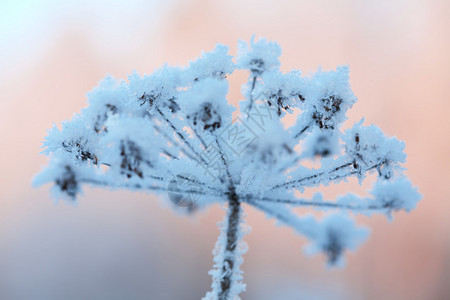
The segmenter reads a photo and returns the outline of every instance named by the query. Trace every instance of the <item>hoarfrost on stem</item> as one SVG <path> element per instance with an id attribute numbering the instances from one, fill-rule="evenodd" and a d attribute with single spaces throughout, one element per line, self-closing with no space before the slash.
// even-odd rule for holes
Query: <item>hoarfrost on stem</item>
<path id="1" fill-rule="evenodd" d="M 392 219 L 392 212 L 403 210 L 408 212 L 415 208 L 421 196 L 403 173 L 406 156 L 404 143 L 393 137 L 388 137 L 377 127 L 363 125 L 363 120 L 343 132 L 340 127 L 346 119 L 346 113 L 357 100 L 349 86 L 349 69 L 343 65 L 332 71 L 319 71 L 307 77 L 299 71 L 281 72 L 279 60 L 281 49 L 277 43 L 252 38 L 250 43 L 239 42 L 238 55 L 234 57 L 228 54 L 228 46 L 218 45 L 184 67 L 164 66 L 149 75 L 131 74 L 126 81 L 107 76 L 88 96 L 90 105 L 60 127 L 53 126 L 44 142 L 44 154 L 51 156 L 49 166 L 35 177 L 34 184 L 54 183 L 52 191 L 56 198 L 64 198 L 73 204 L 83 185 L 146 191 L 169 196 L 175 208 L 191 212 L 218 202 L 228 208 L 225 219 L 220 225 L 220 234 L 215 249 L 212 289 L 204 299 L 238 299 L 245 286 L 240 268 L 247 248 L 242 239 L 245 232 L 243 218 L 245 206 L 252 206 L 311 240 L 306 253 L 324 252 L 330 266 L 344 264 L 344 252 L 355 250 L 368 237 L 368 230 L 357 226 L 350 215 L 381 213 Z M 350 193 L 325 201 L 320 193 L 310 199 L 300 197 L 305 189 L 339 183 L 354 177 L 361 183 L 371 174 L 377 178 L 368 196 Z M 236 108 L 227 101 L 228 87 L 227 78 L 236 68 L 249 71 L 249 81 L 243 85 L 244 96 L 238 118 L 233 121 L 232 115 Z M 320 220 L 313 215 L 300 215 L 293 210 L 297 207 L 308 207 L 326 212 Z M 296 123 L 288 128 L 283 121 L 286 114 L 295 114 Z M 311 159 L 320 163 L 317 168 L 306 167 Z"/>

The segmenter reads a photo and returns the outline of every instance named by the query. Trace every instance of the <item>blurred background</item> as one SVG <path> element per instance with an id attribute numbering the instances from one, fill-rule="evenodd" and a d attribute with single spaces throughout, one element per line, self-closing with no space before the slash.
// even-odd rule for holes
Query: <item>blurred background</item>
<path id="1" fill-rule="evenodd" d="M 352 88 L 359 100 L 350 112 L 347 127 L 364 116 L 367 124 L 375 123 L 386 132 L 406 142 L 408 175 L 424 197 L 414 212 L 396 214 L 392 223 L 382 217 L 358 218 L 358 222 L 372 228 L 371 238 L 354 254 L 348 255 L 346 269 L 326 269 L 323 256 L 307 257 L 301 252 L 306 240 L 284 227 L 277 227 L 261 213 L 246 206 L 247 220 L 253 231 L 244 238 L 249 246 L 243 267 L 247 290 L 242 299 L 409 299 L 450 299 L 450 120 L 449 81 L 450 59 L 450 2 L 446 0 L 345 1 L 193 0 L 62 1 L 42 0 L 0 0 L 0 299 L 200 299 L 210 287 L 211 278 L 207 273 L 212 267 L 212 250 L 218 234 L 216 223 L 223 218 L 224 210 L 215 206 L 193 217 L 187 217 L 173 212 L 169 204 L 150 195 L 122 191 L 114 192 L 86 188 L 76 207 L 61 202 L 55 205 L 49 194 L 49 186 L 37 189 L 31 188 L 31 179 L 47 162 L 47 158 L 39 155 L 41 143 L 49 127 L 69 118 L 87 104 L 85 96 L 107 73 L 122 79 L 133 70 L 146 74 L 166 62 L 172 65 L 183 65 L 220 42 L 230 46 L 234 55 L 238 39 L 249 40 L 252 34 L 277 41 L 283 49 L 282 70 L 299 68 L 306 74 L 319 68 L 332 69 L 341 64 L 349 64 Z M 231 79 L 230 100 L 236 103 L 241 98 L 240 87 L 248 75 L 238 71 Z M 347 186 L 363 191 L 354 181 Z M 331 188 L 327 195 L 338 193 L 338 189 Z"/>

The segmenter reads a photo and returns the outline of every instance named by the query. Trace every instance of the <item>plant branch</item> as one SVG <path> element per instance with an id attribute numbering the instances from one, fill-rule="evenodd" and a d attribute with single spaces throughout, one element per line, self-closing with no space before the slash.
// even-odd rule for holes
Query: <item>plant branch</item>
<path id="1" fill-rule="evenodd" d="M 253 93 L 254 90 L 256 85 L 257 77 L 255 74 L 252 79 L 252 83 L 251 88 L 249 94 L 249 105 L 247 110 L 248 114 L 248 116 L 250 116 L 250 112 L 253 107 L 254 102 Z"/>
<path id="2" fill-rule="evenodd" d="M 203 138 L 202 138 L 200 134 L 194 126 L 191 126 L 192 129 L 194 133 L 204 147 L 206 149 L 207 149 L 207 145 Z"/>
<path id="3" fill-rule="evenodd" d="M 175 175 L 179 178 L 196 184 L 197 185 L 202 186 L 204 188 L 210 189 L 221 193 L 225 193 L 225 192 L 221 190 L 211 186 L 207 185 L 207 184 L 196 179 L 190 178 L 180 174 L 179 175 Z"/>
<path id="4" fill-rule="evenodd" d="M 276 211 L 272 209 L 268 206 L 262 203 L 259 203 L 253 200 L 247 199 L 245 202 L 264 212 L 267 215 L 274 218 L 285 225 L 292 228 L 297 232 L 307 235 L 310 235 L 310 230 L 307 224 L 303 223 L 301 219 L 295 214 L 289 210 L 285 209 L 284 210 L 278 207 Z"/>
<path id="5" fill-rule="evenodd" d="M 186 156 L 192 160 L 197 162 L 198 160 L 181 145 L 175 140 L 173 139 L 169 136 L 160 128 L 156 125 L 154 125 L 154 128 L 166 138 L 168 142 L 169 142 L 180 149 L 180 151 L 184 153 Z"/>
<path id="6" fill-rule="evenodd" d="M 175 189 L 162 186 L 151 185 L 147 184 L 131 183 L 121 183 L 112 185 L 110 182 L 95 179 L 87 178 L 79 178 L 79 182 L 83 183 L 87 183 L 92 185 L 108 187 L 113 188 L 123 188 L 143 190 L 159 191 L 168 192 L 172 192 L 184 194 L 196 194 L 209 196 L 222 197 L 226 195 L 226 193 L 220 192 L 213 193 L 209 192 L 205 192 L 204 190 L 194 189 L 187 189 L 189 190 L 181 189 Z"/>
<path id="7" fill-rule="evenodd" d="M 265 197 L 256 198 L 250 195 L 242 197 L 242 201 L 253 205 L 253 202 L 260 202 L 277 203 L 286 204 L 294 206 L 308 206 L 328 208 L 333 208 L 351 210 L 355 211 L 372 210 L 381 210 L 386 209 L 386 207 L 373 205 L 362 206 L 358 206 L 346 204 L 342 204 L 334 202 L 322 202 L 300 199 L 281 199 Z"/>
<path id="8" fill-rule="evenodd" d="M 337 171 L 348 167 L 353 165 L 353 163 L 348 163 L 341 165 L 329 171 L 321 171 L 315 174 L 310 175 L 302 178 L 293 180 L 288 180 L 290 181 L 280 184 L 278 184 L 270 188 L 269 190 L 275 190 L 280 188 L 284 188 L 293 187 L 298 184 L 301 184 L 309 180 L 318 179 L 322 176 L 326 174 L 327 175 L 329 175 Z M 334 179 L 335 179 L 348 176 L 359 172 L 355 170 L 356 171 L 351 171 L 347 174 L 344 176 L 345 175 L 340 175 L 333 178 Z"/>
<path id="9" fill-rule="evenodd" d="M 175 126 L 160 109 L 159 107 L 156 107 L 156 109 L 160 115 L 164 120 L 173 130 L 177 135 L 185 144 L 195 155 L 198 159 L 202 161 L 206 166 L 207 164 L 207 163 L 204 159 L 194 148 L 188 140 L 182 133 L 182 132 L 175 127 Z"/>
<path id="10" fill-rule="evenodd" d="M 295 139 L 299 138 L 299 137 L 309 129 L 311 124 L 309 124 L 307 125 L 294 136 Z"/>

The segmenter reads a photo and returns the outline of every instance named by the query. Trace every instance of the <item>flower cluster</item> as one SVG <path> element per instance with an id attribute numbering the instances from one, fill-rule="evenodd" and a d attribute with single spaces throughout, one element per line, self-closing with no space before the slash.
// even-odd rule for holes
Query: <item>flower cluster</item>
<path id="1" fill-rule="evenodd" d="M 381 213 L 391 217 L 392 212 L 402 210 L 409 211 L 415 207 L 421 196 L 402 172 L 405 160 L 404 143 L 392 137 L 387 137 L 376 125 L 364 126 L 362 120 L 344 132 L 340 129 L 346 118 L 346 113 L 357 100 L 350 87 L 348 67 L 343 66 L 331 71 L 320 70 L 307 77 L 297 70 L 284 72 L 279 70 L 281 49 L 276 43 L 252 38 L 249 44 L 240 41 L 237 58 L 229 55 L 227 46 L 220 45 L 183 67 L 164 66 L 149 75 L 131 74 L 125 82 L 108 76 L 88 96 L 90 105 L 61 126 L 51 129 L 44 143 L 44 154 L 51 155 L 50 164 L 34 179 L 37 185 L 52 181 L 55 195 L 74 201 L 84 185 L 147 191 L 167 195 L 179 210 L 188 203 L 191 212 L 215 203 L 228 203 L 227 215 L 221 227 L 222 232 L 217 245 L 212 289 L 206 299 L 237 299 L 239 293 L 245 289 L 239 267 L 246 248 L 242 240 L 243 204 L 254 207 L 280 223 L 289 226 L 312 241 L 307 252 L 324 252 L 330 265 L 342 264 L 345 250 L 355 250 L 367 237 L 368 231 L 355 225 L 350 213 Z M 324 200 L 320 194 L 308 199 L 299 197 L 304 189 L 337 183 L 354 178 L 362 182 L 371 174 L 375 184 L 369 197 L 348 194 L 340 196 L 335 200 Z M 227 77 L 236 69 L 248 70 L 249 78 L 243 87 L 244 97 L 239 110 L 229 103 Z M 314 207 L 327 213 L 320 221 L 313 215 L 303 216 L 294 213 L 293 207 Z M 285 118 L 289 113 L 297 117 L 294 125 L 286 127 Z M 317 168 L 308 167 L 310 159 L 316 162 Z"/>

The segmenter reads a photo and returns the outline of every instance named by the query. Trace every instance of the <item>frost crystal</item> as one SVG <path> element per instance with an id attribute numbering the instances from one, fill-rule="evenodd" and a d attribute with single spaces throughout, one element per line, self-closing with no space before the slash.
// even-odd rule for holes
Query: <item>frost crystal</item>
<path id="1" fill-rule="evenodd" d="M 34 178 L 36 186 L 53 181 L 52 191 L 56 198 L 66 198 L 73 204 L 83 185 L 148 191 L 167 196 L 176 209 L 189 213 L 216 203 L 226 205 L 227 212 L 215 250 L 212 290 L 204 299 L 239 299 L 239 294 L 245 289 L 240 268 L 246 248 L 242 238 L 245 232 L 243 225 L 244 205 L 252 206 L 309 239 L 308 253 L 324 252 L 329 265 L 342 265 L 346 250 L 354 251 L 368 237 L 368 230 L 357 226 L 350 213 L 374 214 L 381 213 L 391 217 L 391 213 L 401 210 L 408 212 L 415 208 L 421 196 L 403 173 L 406 156 L 404 143 L 386 135 L 375 125 L 365 126 L 361 120 L 343 133 L 341 129 L 348 111 L 357 100 L 349 86 L 349 71 L 347 66 L 342 66 L 333 71 L 319 71 L 307 77 L 297 70 L 285 73 L 279 70 L 281 49 L 276 43 L 252 38 L 249 44 L 240 41 L 235 62 L 225 46 L 220 45 L 183 67 L 164 66 L 149 75 L 131 74 L 126 82 L 107 76 L 88 96 L 89 105 L 69 121 L 63 122 L 61 129 L 56 126 L 50 130 L 44 142 L 44 153 L 51 156 L 50 165 Z M 337 183 L 353 178 L 363 182 L 371 173 L 375 183 L 369 196 L 349 194 L 339 196 L 336 200 L 324 200 L 320 193 L 309 199 L 299 197 L 305 189 Z M 227 78 L 236 68 L 249 71 L 248 82 L 243 85 L 244 99 L 233 121 L 234 108 L 227 99 L 228 85 Z M 314 215 L 300 216 L 293 209 L 300 206 L 326 211 L 319 222 Z M 296 123 L 288 128 L 284 121 L 287 114 L 295 114 Z M 317 163 L 317 168 L 309 168 L 311 159 Z"/>

